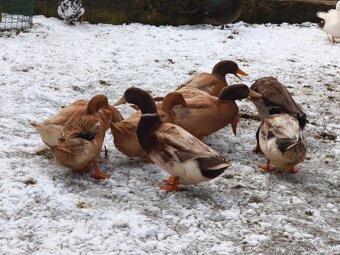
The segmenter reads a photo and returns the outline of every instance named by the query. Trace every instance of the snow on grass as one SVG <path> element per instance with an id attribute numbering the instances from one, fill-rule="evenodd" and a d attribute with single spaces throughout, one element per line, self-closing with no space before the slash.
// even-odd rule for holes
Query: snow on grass
<path id="1" fill-rule="evenodd" d="M 0 37 L 0 160 L 0 254 L 7 254 L 278 254 L 338 254 L 340 249 L 339 215 L 340 95 L 340 44 L 333 45 L 326 39 L 326 35 L 313 24 L 293 25 L 253 25 L 237 23 L 224 30 L 209 25 L 172 27 L 167 25 L 159 27 L 136 24 L 118 26 L 85 24 L 81 26 L 69 26 L 55 18 L 34 17 L 34 28 L 17 36 Z M 255 143 L 255 133 L 260 123 L 252 118 L 241 118 L 237 136 L 233 136 L 229 126 L 207 138 L 205 142 L 231 160 L 233 164 L 222 176 L 210 182 L 186 187 L 180 193 L 166 193 L 157 187 L 168 175 L 156 166 L 124 156 L 114 148 L 111 133 L 107 133 L 105 144 L 109 150 L 109 160 L 101 159 L 101 169 L 113 175 L 109 180 L 99 181 L 56 165 L 48 151 L 41 151 L 42 142 L 28 121 L 42 121 L 66 105 L 78 99 L 89 99 L 95 94 L 102 93 L 107 95 L 111 103 L 116 102 L 130 85 L 140 87 L 160 96 L 172 91 L 194 73 L 211 70 L 214 64 L 223 59 L 234 60 L 250 75 L 241 82 L 251 85 L 257 78 L 271 75 L 283 82 L 307 114 L 310 122 L 305 131 L 308 144 L 307 160 L 300 165 L 300 172 L 294 175 L 280 172 L 266 173 L 257 168 L 256 163 L 265 161 L 264 157 L 251 153 Z M 248 101 L 238 102 L 242 114 L 256 115 L 255 107 Z M 133 111 L 129 106 L 119 108 L 125 117 Z M 227 76 L 229 83 L 240 83 L 235 77 Z"/>

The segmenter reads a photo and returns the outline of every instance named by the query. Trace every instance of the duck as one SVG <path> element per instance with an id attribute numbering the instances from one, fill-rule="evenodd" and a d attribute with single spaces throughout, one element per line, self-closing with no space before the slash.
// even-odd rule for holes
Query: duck
<path id="1" fill-rule="evenodd" d="M 269 117 L 274 114 L 278 114 L 285 113 L 295 117 L 298 121 L 300 128 L 303 130 L 308 122 L 307 116 L 301 109 L 297 103 L 295 102 L 287 88 L 275 78 L 270 76 L 271 77 L 264 77 L 257 80 L 251 85 L 250 89 L 262 95 L 262 98 L 256 97 L 251 98 L 260 116 L 261 120 L 263 120 Z M 256 133 L 257 143 L 256 147 L 254 151 L 257 152 L 261 152 L 258 141 L 259 128 Z"/>
<path id="2" fill-rule="evenodd" d="M 63 129 L 68 120 L 74 115 L 80 115 L 85 113 L 88 111 L 92 112 L 96 112 L 98 108 L 106 107 L 112 112 L 112 122 L 118 122 L 123 120 L 123 118 L 119 111 L 115 107 L 111 106 L 107 107 L 105 100 L 106 96 L 104 95 L 95 95 L 89 100 L 77 100 L 69 105 L 65 107 L 52 116 L 40 123 L 35 122 L 31 121 L 30 123 L 38 132 L 44 144 L 51 148 L 56 145 Z"/>
<path id="3" fill-rule="evenodd" d="M 67 21 L 71 24 L 73 24 L 73 22 L 78 21 L 82 24 L 85 11 L 84 7 L 83 2 L 82 0 L 59 0 L 58 3 L 57 14 L 63 19 Z"/>
<path id="4" fill-rule="evenodd" d="M 332 9 L 327 12 L 319 12 L 318 11 L 317 16 L 325 21 L 322 27 L 323 30 L 326 34 L 331 36 L 333 44 L 337 42 L 336 39 L 340 39 L 340 1 L 338 1 L 335 8 L 336 9 Z"/>
<path id="5" fill-rule="evenodd" d="M 191 98 L 186 98 L 179 92 L 167 95 L 184 100 L 185 100 L 185 104 L 176 104 L 168 111 L 163 109 L 171 118 L 171 123 L 178 125 L 196 137 L 201 139 L 223 128 L 229 124 L 231 125 L 234 135 L 236 135 L 236 131 L 239 120 L 239 109 L 235 101 L 244 99 L 248 97 L 252 98 L 261 97 L 261 94 L 254 91 L 244 84 L 235 84 L 223 88 L 217 98 L 210 95 L 201 95 Z"/>
<path id="6" fill-rule="evenodd" d="M 205 22 L 215 25 L 221 25 L 221 29 L 224 29 L 224 24 L 232 23 L 233 22 L 240 16 L 242 8 L 242 0 L 205 0 L 201 6 L 199 11 L 203 14 Z"/>
<path id="7" fill-rule="evenodd" d="M 148 92 L 138 88 L 131 87 L 126 90 L 123 96 L 114 106 L 126 103 L 136 104 L 140 109 L 142 114 L 136 130 L 139 143 L 151 160 L 159 167 L 167 172 L 171 175 L 164 186 L 159 187 L 163 190 L 168 191 L 179 191 L 179 184 L 187 185 L 196 184 L 213 179 L 220 175 L 231 165 L 230 161 L 227 161 L 211 148 L 182 128 L 172 123 L 163 123 L 158 113 L 155 101 Z"/>
<path id="8" fill-rule="evenodd" d="M 141 116 L 141 112 L 137 106 L 133 105 L 133 107 L 136 111 L 124 120 L 120 121 L 111 122 L 110 128 L 113 136 L 113 141 L 115 146 L 118 150 L 124 154 L 129 157 L 139 157 L 144 159 L 147 163 L 152 163 L 143 149 L 139 144 L 136 131 Z M 178 104 L 186 105 L 184 98 L 174 97 L 170 94 L 161 98 L 161 103 L 158 103 L 157 106 L 158 112 L 163 122 L 173 122 L 172 108 Z"/>
<path id="9" fill-rule="evenodd" d="M 106 130 L 108 129 L 112 120 L 118 118 L 118 120 L 122 118 L 118 110 L 108 104 L 108 98 L 104 95 L 96 95 L 88 101 L 83 100 L 79 100 L 73 103 L 42 123 L 32 123 L 32 126 L 37 129 L 44 143 L 48 145 L 51 149 L 57 164 L 77 171 L 81 173 L 85 173 L 89 172 L 91 162 L 94 167 L 94 173 L 92 177 L 99 179 L 109 178 L 110 176 L 101 172 L 98 167 L 97 159 L 99 156 L 105 135 Z"/>
<path id="10" fill-rule="evenodd" d="M 267 165 L 258 164 L 259 167 L 266 171 L 273 171 L 276 169 L 280 169 L 288 172 L 289 173 L 296 173 L 300 170 L 295 166 L 305 160 L 307 149 L 302 130 L 297 119 L 289 114 L 283 113 L 281 114 L 275 114 L 263 120 L 259 129 L 259 145 L 267 160 Z M 269 165 L 270 163 L 275 166 Z"/>
<path id="11" fill-rule="evenodd" d="M 205 72 L 196 74 L 191 78 L 179 86 L 178 90 L 184 87 L 191 87 L 199 89 L 204 91 L 213 96 L 217 97 L 222 89 L 228 85 L 228 84 L 225 78 L 226 74 L 232 74 L 239 78 L 242 76 L 248 76 L 248 74 L 239 68 L 237 64 L 233 61 L 227 60 L 223 60 L 214 65 L 211 73 L 207 73 Z"/>

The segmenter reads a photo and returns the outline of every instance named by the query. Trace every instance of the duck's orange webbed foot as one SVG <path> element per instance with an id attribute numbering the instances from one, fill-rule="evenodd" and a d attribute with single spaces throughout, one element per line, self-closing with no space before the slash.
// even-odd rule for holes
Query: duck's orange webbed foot
<path id="1" fill-rule="evenodd" d="M 104 173 L 99 170 L 96 160 L 93 160 L 94 172 L 92 176 L 93 178 L 100 179 L 105 179 L 110 178 L 110 175 Z"/>
<path id="2" fill-rule="evenodd" d="M 166 185 L 161 185 L 160 188 L 161 190 L 170 191 L 179 191 L 179 189 L 178 185 L 180 184 L 179 179 L 179 177 L 177 176 L 175 177 L 171 176 L 165 181 L 166 183 Z"/>
<path id="3" fill-rule="evenodd" d="M 88 165 L 82 169 L 77 169 L 76 171 L 79 173 L 88 173 L 90 170 L 90 165 Z"/>
<path id="4" fill-rule="evenodd" d="M 295 167 L 291 167 L 293 168 L 288 169 L 287 172 L 290 173 L 294 174 L 298 172 L 299 170 L 299 168 Z"/>
<path id="5" fill-rule="evenodd" d="M 153 164 L 155 163 L 149 158 L 144 158 L 144 162 L 146 163 Z"/>
<path id="6" fill-rule="evenodd" d="M 277 169 L 276 168 L 276 167 L 271 166 L 267 164 L 266 165 L 258 164 L 258 168 L 259 167 L 264 170 L 270 172 L 271 172 Z"/>
<path id="7" fill-rule="evenodd" d="M 100 170 L 96 171 L 95 171 L 92 176 L 93 178 L 98 179 L 106 179 L 110 178 L 110 175 L 104 173 L 99 171 Z"/>

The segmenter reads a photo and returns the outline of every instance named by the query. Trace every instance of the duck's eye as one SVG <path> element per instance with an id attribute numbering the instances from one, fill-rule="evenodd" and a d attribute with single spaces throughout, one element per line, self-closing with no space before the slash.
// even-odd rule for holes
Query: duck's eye
<path id="1" fill-rule="evenodd" d="M 62 137 L 61 137 L 57 140 L 60 142 L 65 142 L 65 139 Z"/>
<path id="2" fill-rule="evenodd" d="M 95 139 L 96 135 L 96 132 L 95 132 L 88 131 L 84 132 L 78 135 L 77 137 L 80 138 L 84 139 L 88 141 L 90 141 L 94 139 Z"/>

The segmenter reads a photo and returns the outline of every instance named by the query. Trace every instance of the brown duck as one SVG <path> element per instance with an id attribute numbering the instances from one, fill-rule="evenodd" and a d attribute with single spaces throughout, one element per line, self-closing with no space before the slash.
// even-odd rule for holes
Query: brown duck
<path id="1" fill-rule="evenodd" d="M 173 123 L 183 128 L 193 135 L 198 138 L 202 138 L 213 133 L 230 124 L 231 124 L 233 132 L 236 136 L 236 129 L 239 119 L 239 112 L 238 107 L 235 101 L 247 98 L 248 97 L 261 97 L 261 95 L 251 90 L 245 84 L 237 84 L 228 86 L 222 89 L 218 97 L 207 95 L 200 95 L 193 98 L 185 98 L 185 104 L 177 104 L 167 111 L 163 110 L 171 117 Z M 168 95 L 178 99 L 179 100 L 183 100 L 183 96 L 179 93 L 174 92 Z"/>
<path id="2" fill-rule="evenodd" d="M 55 115 L 42 124 L 34 124 L 41 135 L 43 141 L 47 141 L 46 144 L 51 147 L 55 159 L 58 164 L 83 173 L 90 171 L 90 164 L 92 163 L 94 167 L 93 178 L 109 178 L 109 176 L 99 171 L 97 162 L 101 149 L 106 131 L 109 127 L 111 120 L 117 121 L 117 117 L 120 121 L 121 116 L 115 108 L 109 105 L 106 96 L 102 95 L 96 95 L 88 102 L 83 100 L 75 102 Z M 54 129 L 53 125 L 59 125 L 59 129 Z M 50 132 L 48 130 L 52 126 L 54 131 Z M 53 132 L 59 130 L 62 127 L 60 132 Z"/>
<path id="3" fill-rule="evenodd" d="M 182 84 L 179 89 L 183 87 L 193 87 L 205 91 L 213 96 L 218 96 L 221 90 L 228 85 L 226 78 L 225 79 L 226 74 L 232 74 L 239 78 L 239 75 L 247 76 L 248 74 L 241 70 L 235 62 L 228 60 L 224 60 L 217 63 L 213 68 L 211 73 L 207 73 L 205 72 L 197 74 Z"/>
<path id="4" fill-rule="evenodd" d="M 124 96 L 116 105 L 128 102 L 137 105 L 141 110 L 142 114 L 137 127 L 137 132 L 138 141 L 148 157 L 161 168 L 169 173 L 171 176 L 161 188 L 167 191 L 178 191 L 178 184 L 195 184 L 213 179 L 223 173 L 231 164 L 223 159 L 219 154 L 179 126 L 169 123 L 163 123 L 157 112 L 157 108 L 153 99 L 147 92 L 137 88 L 130 88 L 125 91 Z"/>

